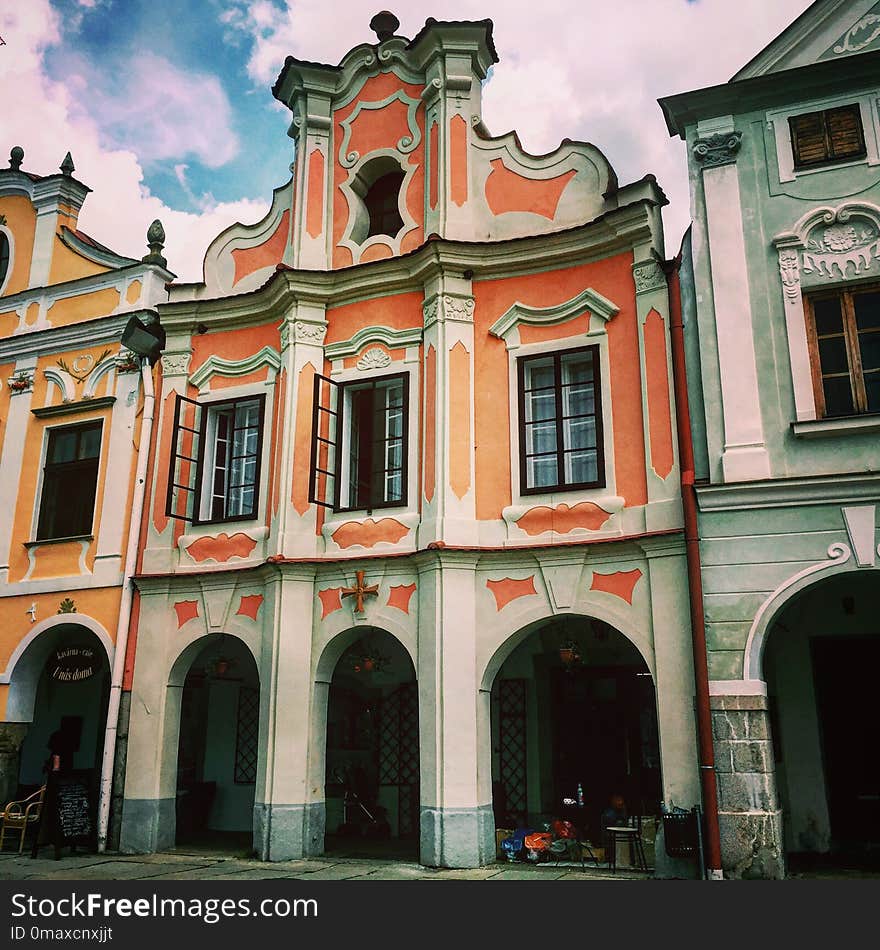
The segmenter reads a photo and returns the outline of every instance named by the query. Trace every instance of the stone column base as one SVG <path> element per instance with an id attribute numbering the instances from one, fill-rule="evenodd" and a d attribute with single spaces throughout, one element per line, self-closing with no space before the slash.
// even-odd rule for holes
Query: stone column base
<path id="1" fill-rule="evenodd" d="M 323 854 L 324 848 L 325 806 L 323 802 L 307 804 L 271 804 L 257 803 L 254 807 L 254 849 L 259 858 L 266 861 L 276 861 L 293 860 Z"/>
<path id="2" fill-rule="evenodd" d="M 123 808 L 120 835 L 120 852 L 131 854 L 152 853 L 172 848 L 175 844 L 176 836 L 176 800 L 172 798 L 154 800 L 150 799 L 127 799 L 123 800 Z"/>
<path id="3" fill-rule="evenodd" d="M 446 809 L 422 807 L 420 811 L 420 863 L 429 867 L 463 868 L 479 867 L 493 862 L 495 858 L 494 815 L 491 804 L 468 809 Z"/>

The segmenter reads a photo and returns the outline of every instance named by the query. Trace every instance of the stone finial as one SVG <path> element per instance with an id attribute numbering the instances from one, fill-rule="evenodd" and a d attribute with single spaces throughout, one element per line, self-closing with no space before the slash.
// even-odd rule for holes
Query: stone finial
<path id="1" fill-rule="evenodd" d="M 167 267 L 167 260 L 161 253 L 163 249 L 165 240 L 165 231 L 160 221 L 156 219 L 150 225 L 147 232 L 147 241 L 150 252 L 142 258 L 142 262 L 156 264 L 163 267 Z"/>
<path id="2" fill-rule="evenodd" d="M 70 178 L 75 168 L 70 152 L 68 151 L 65 156 L 63 161 L 60 166 L 60 169 L 63 175 Z"/>
<path id="3" fill-rule="evenodd" d="M 22 147 L 18 146 L 14 146 L 10 152 L 9 165 L 11 169 L 16 170 L 20 169 L 24 156 L 24 151 Z"/>
<path id="4" fill-rule="evenodd" d="M 399 21 L 394 14 L 388 11 L 379 11 L 371 20 L 369 25 L 371 30 L 375 32 L 380 43 L 392 37 L 400 25 Z"/>

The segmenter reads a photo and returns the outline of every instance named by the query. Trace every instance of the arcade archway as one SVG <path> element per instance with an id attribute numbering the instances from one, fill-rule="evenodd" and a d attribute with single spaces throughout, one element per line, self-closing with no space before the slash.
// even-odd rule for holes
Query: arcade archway
<path id="1" fill-rule="evenodd" d="M 496 828 L 529 827 L 539 829 L 559 817 L 574 821 L 582 835 L 600 846 L 602 839 L 601 816 L 613 794 L 622 794 L 630 814 L 657 815 L 662 795 L 655 690 L 650 670 L 638 650 L 621 632 L 602 620 L 570 616 L 551 619 L 538 625 L 510 652 L 495 675 L 491 692 L 492 789 Z"/>
<path id="2" fill-rule="evenodd" d="M 776 773 L 776 786 L 782 813 L 783 839 L 789 870 L 794 872 L 824 865 L 880 868 L 880 765 L 876 752 L 880 745 L 880 723 L 874 703 L 875 676 L 880 660 L 880 572 L 866 570 L 839 574 L 814 584 L 791 599 L 774 619 L 763 653 L 763 673 L 767 684 L 772 754 Z"/>
<path id="3" fill-rule="evenodd" d="M 253 816 L 259 745 L 260 691 L 259 675 L 253 656 L 247 646 L 235 636 L 213 634 L 202 639 L 186 674 L 181 695 L 176 788 L 176 842 L 178 846 L 221 848 L 250 854 L 253 847 Z"/>
<path id="4" fill-rule="evenodd" d="M 418 859 L 420 807 L 418 692 L 414 667 L 407 651 L 394 636 L 381 629 L 367 628 L 344 635 L 354 639 L 337 660 L 330 685 L 328 698 L 325 777 L 326 828 L 325 851 L 332 854 L 379 856 Z"/>

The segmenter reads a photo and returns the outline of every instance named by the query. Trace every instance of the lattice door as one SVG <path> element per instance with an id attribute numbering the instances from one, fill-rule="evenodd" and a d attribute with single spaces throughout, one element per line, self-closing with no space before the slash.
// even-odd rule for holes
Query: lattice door
<path id="1" fill-rule="evenodd" d="M 398 786 L 398 832 L 401 837 L 409 836 L 417 832 L 419 815 L 419 742 L 418 719 L 418 692 L 416 683 L 409 683 L 401 686 L 383 701 L 380 716 L 379 747 L 379 784 Z"/>
<path id="2" fill-rule="evenodd" d="M 526 679 L 511 679 L 499 681 L 500 780 L 505 793 L 507 814 L 521 826 L 527 824 L 527 776 Z"/>
<path id="3" fill-rule="evenodd" d="M 239 690 L 234 778 L 235 783 L 249 784 L 255 782 L 257 769 L 259 726 L 259 689 L 242 686 Z"/>

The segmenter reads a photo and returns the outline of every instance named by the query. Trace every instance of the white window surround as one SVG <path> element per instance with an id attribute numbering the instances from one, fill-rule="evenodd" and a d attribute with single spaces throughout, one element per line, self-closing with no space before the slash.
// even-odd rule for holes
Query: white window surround
<path id="1" fill-rule="evenodd" d="M 271 425 L 274 391 L 274 373 L 266 382 L 220 389 L 203 398 L 203 390 L 198 401 L 203 413 L 237 399 L 256 398 L 265 393 L 262 418 L 262 442 L 260 458 L 260 478 L 257 486 L 259 494 L 255 516 L 239 520 L 201 520 L 205 512 L 206 496 L 204 489 L 209 469 L 209 453 L 206 447 L 203 458 L 200 475 L 202 489 L 198 522 L 187 524 L 186 533 L 182 536 L 181 543 L 185 540 L 186 544 L 201 536 L 214 534 L 219 530 L 232 534 L 236 530 L 246 530 L 253 536 L 253 527 L 264 528 L 268 501 L 269 459 L 272 439 L 276 436 L 271 430 Z"/>
<path id="2" fill-rule="evenodd" d="M 394 375 L 404 375 L 408 377 L 409 398 L 408 403 L 408 417 L 406 421 L 407 441 L 407 483 L 405 487 L 406 504 L 373 509 L 370 513 L 365 509 L 338 511 L 328 508 L 322 530 L 325 541 L 332 541 L 331 536 L 342 524 L 372 518 L 375 522 L 387 517 L 395 519 L 411 530 L 419 523 L 418 499 L 419 395 L 420 381 L 417 358 L 413 363 L 407 358 L 403 360 L 392 360 L 386 365 L 373 371 L 354 368 L 343 369 L 341 360 L 333 362 L 330 377 L 336 384 L 359 383 Z M 337 451 L 342 452 L 341 445 Z"/>
<path id="3" fill-rule="evenodd" d="M 852 285 L 854 281 L 862 279 L 876 281 L 880 272 L 880 207 L 861 201 L 848 201 L 836 207 L 826 206 L 814 208 L 801 217 L 791 230 L 778 235 L 771 241 L 777 252 L 795 408 L 795 423 L 811 422 L 817 419 L 807 335 L 803 295 L 811 290 L 823 290 Z M 848 236 L 845 231 L 851 224 L 859 223 L 872 237 L 867 241 Z M 836 431 L 855 431 L 856 427 L 851 425 Z M 831 247 L 826 238 L 830 231 L 834 238 Z M 795 431 L 795 435 L 806 435 L 807 431 Z M 820 235 L 822 240 L 811 239 L 811 235 Z M 831 434 L 826 424 L 824 434 Z"/>
<path id="4" fill-rule="evenodd" d="M 530 509 L 543 506 L 553 507 L 563 503 L 571 507 L 582 502 L 590 502 L 612 515 L 623 509 L 624 499 L 616 495 L 616 478 L 613 460 L 613 424 L 611 410 L 611 394 L 607 335 L 603 323 L 601 331 L 519 346 L 509 351 L 509 389 L 511 504 L 503 510 L 502 515 L 510 531 L 518 520 Z M 599 345 L 599 377 L 602 418 L 605 485 L 593 488 L 571 489 L 556 489 L 551 491 L 522 493 L 520 481 L 520 437 L 517 362 L 519 358 L 548 354 L 563 353 L 591 345 Z"/>
<path id="5" fill-rule="evenodd" d="M 796 108 L 766 112 L 767 126 L 774 136 L 780 183 L 796 181 L 800 177 L 853 166 L 864 165 L 875 166 L 880 164 L 880 148 L 878 144 L 878 128 L 880 124 L 880 115 L 875 95 L 865 93 L 861 95 L 843 95 L 799 104 Z M 805 114 L 823 111 L 851 104 L 858 104 L 860 109 L 867 157 L 838 162 L 832 162 L 802 169 L 795 169 L 789 122 L 789 118 Z"/>
<path id="6" fill-rule="evenodd" d="M 0 278 L 0 294 L 4 293 L 5 289 L 9 282 L 14 268 L 15 244 L 11 230 L 4 225 L 0 225 L 0 232 L 5 236 L 7 240 L 9 256 L 6 274 Z"/>

